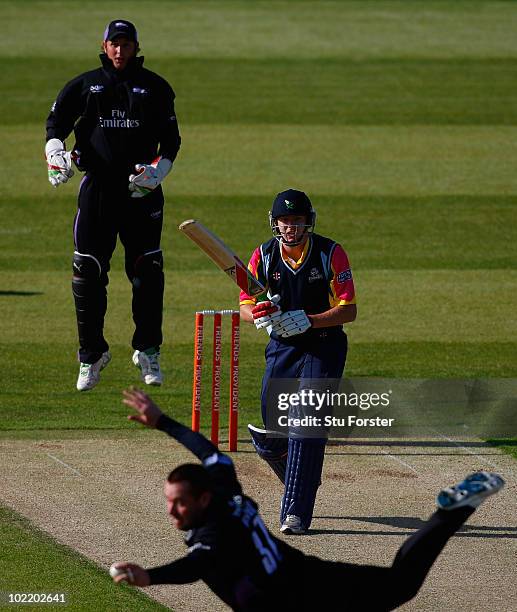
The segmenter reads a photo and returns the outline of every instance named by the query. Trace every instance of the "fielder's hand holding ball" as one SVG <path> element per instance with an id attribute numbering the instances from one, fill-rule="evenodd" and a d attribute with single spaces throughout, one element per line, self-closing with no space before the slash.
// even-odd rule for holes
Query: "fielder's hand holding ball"
<path id="1" fill-rule="evenodd" d="M 150 583 L 149 574 L 140 566 L 135 564 L 118 562 L 111 565 L 109 573 L 115 583 L 126 582 L 129 584 L 142 587 L 148 586 Z"/>

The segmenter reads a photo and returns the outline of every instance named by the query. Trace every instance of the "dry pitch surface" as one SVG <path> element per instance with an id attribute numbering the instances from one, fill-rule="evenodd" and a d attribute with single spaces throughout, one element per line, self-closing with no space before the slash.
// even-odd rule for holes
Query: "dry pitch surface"
<path id="1" fill-rule="evenodd" d="M 405 538 L 415 531 L 433 510 L 434 496 L 441 486 L 455 482 L 472 470 L 487 469 L 500 472 L 507 481 L 507 487 L 500 494 L 486 502 L 450 543 L 433 568 L 419 595 L 402 609 L 409 611 L 517 610 L 517 583 L 515 579 L 515 561 L 517 557 L 517 529 L 516 524 L 517 472 L 514 459 L 480 443 L 464 443 L 441 440 L 403 443 L 354 441 L 346 445 L 329 446 L 311 534 L 288 540 L 306 552 L 330 559 L 361 563 L 388 564 Z M 29 518 L 34 524 L 104 567 L 117 560 L 136 561 L 147 567 L 168 562 L 185 553 L 181 535 L 173 529 L 167 520 L 162 490 L 163 479 L 172 466 L 193 458 L 164 436 L 143 436 L 137 434 L 129 439 L 96 439 L 37 441 L 0 441 L 0 501 Z M 259 502 L 266 523 L 276 534 L 281 486 L 265 464 L 256 457 L 249 444 L 241 443 L 241 451 L 234 456 L 239 476 L 246 492 Z M 153 597 L 177 611 L 210 611 L 227 609 L 202 583 L 192 585 L 156 587 L 146 590 Z M 343 599 L 346 603 L 347 589 L 354 586 L 343 584 Z"/>

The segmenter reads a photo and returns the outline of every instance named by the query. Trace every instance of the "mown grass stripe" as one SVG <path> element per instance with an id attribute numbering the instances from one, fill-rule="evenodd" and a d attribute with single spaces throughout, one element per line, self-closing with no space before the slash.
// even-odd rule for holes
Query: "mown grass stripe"
<path id="1" fill-rule="evenodd" d="M 517 263 L 517 196 L 492 195 L 480 196 L 458 195 L 429 195 L 421 197 L 384 195 L 378 196 L 335 195 L 309 191 L 318 214 L 317 231 L 331 236 L 342 243 L 348 251 L 355 271 L 372 270 L 515 270 Z M 213 271 L 203 254 L 176 230 L 177 225 L 187 218 L 198 217 L 231 245 L 245 260 L 258 243 L 268 239 L 270 232 L 267 215 L 273 195 L 245 195 L 219 194 L 208 196 L 191 195 L 179 196 L 175 194 L 176 180 L 171 176 L 165 213 L 165 229 L 162 240 L 167 272 Z M 43 196 L 40 185 L 37 196 L 30 199 L 25 196 L 0 197 L 0 210 L 2 214 L 0 269 L 16 271 L 59 271 L 67 292 L 72 242 L 71 230 L 75 201 L 74 193 L 52 191 Z M 111 266 L 117 271 L 123 267 L 121 253 L 117 250 Z M 17 283 L 11 283 L 2 290 L 16 290 Z M 21 301 L 28 307 L 37 297 Z M 30 292 L 30 283 L 18 288 Z M 38 286 L 38 292 L 46 289 L 44 284 Z M 26 222 L 28 213 L 32 222 Z"/>
<path id="2" fill-rule="evenodd" d="M 17 431 L 39 429 L 43 431 L 63 429 L 88 432 L 93 429 L 114 429 L 132 436 L 136 428 L 126 420 L 127 410 L 121 403 L 121 390 L 132 384 L 141 385 L 138 374 L 130 362 L 131 350 L 128 344 L 112 344 L 113 361 L 103 373 L 100 386 L 89 394 L 80 394 L 74 389 L 77 366 L 73 353 L 74 341 L 63 343 L 39 344 L 29 342 L 11 343 L 0 343 L 2 354 L 10 354 L 10 367 L 15 376 L 3 379 L 0 430 L 8 432 L 8 438 Z M 356 341 L 352 330 L 349 335 L 350 347 L 346 370 L 346 375 L 410 378 L 454 378 L 517 377 L 517 349 L 514 342 L 452 342 L 445 338 L 431 341 L 397 342 L 387 327 L 385 341 Z M 170 332 L 162 352 L 163 369 L 167 385 L 152 390 L 152 396 L 163 409 L 187 424 L 190 419 L 193 342 L 178 342 Z M 264 339 L 256 338 L 254 342 L 246 337 L 243 341 L 240 388 L 241 392 L 240 431 L 245 437 L 247 422 L 260 422 L 259 395 L 264 346 Z M 226 427 L 227 373 L 223 370 L 221 423 Z M 209 369 L 205 368 L 205 406 L 209 406 Z M 203 424 L 208 425 L 209 411 L 203 410 Z M 188 326 L 193 316 L 183 318 L 183 325 Z"/>
<path id="3" fill-rule="evenodd" d="M 233 0 L 212 0 L 181 2 L 128 0 L 124 5 L 124 14 L 137 23 L 143 52 L 172 58 L 180 56 L 217 57 L 303 57 L 343 55 L 352 58 L 414 56 L 444 58 L 466 55 L 478 57 L 517 55 L 514 34 L 517 28 L 517 11 L 514 2 L 458 0 L 409 1 L 405 0 L 354 0 L 279 0 L 237 2 Z M 113 17 L 113 11 L 96 1 L 64 0 L 2 0 L 3 34 L 0 44 L 0 55 L 12 58 L 21 53 L 36 56 L 47 55 L 62 59 L 64 49 L 73 56 L 92 57 L 96 52 L 105 26 Z M 76 29 L 81 23 L 80 36 Z"/>
<path id="4" fill-rule="evenodd" d="M 167 58 L 150 54 L 145 65 L 167 78 L 177 93 L 177 112 L 182 124 L 290 124 L 304 126 L 312 124 L 343 126 L 377 125 L 454 125 L 461 126 L 492 125 L 517 126 L 517 87 L 514 77 L 517 59 L 505 57 L 497 58 L 456 58 L 452 59 L 404 58 L 357 60 L 342 57 L 297 59 L 271 58 L 266 60 L 233 58 Z M 80 72 L 97 68 L 99 63 L 94 53 L 89 61 L 67 57 L 55 65 L 51 57 L 17 57 L 5 62 L 3 73 L 4 88 L 10 93 L 0 99 L 0 125 L 18 125 L 44 121 L 52 103 L 63 84 Z"/>

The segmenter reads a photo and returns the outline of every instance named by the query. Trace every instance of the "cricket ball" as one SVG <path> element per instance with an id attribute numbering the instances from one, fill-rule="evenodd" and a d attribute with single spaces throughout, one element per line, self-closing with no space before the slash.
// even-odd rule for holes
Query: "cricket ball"
<path id="1" fill-rule="evenodd" d="M 133 577 L 131 570 L 128 568 L 122 569 L 124 568 L 118 568 L 115 563 L 110 566 L 109 573 L 112 578 L 118 577 L 117 576 L 125 574 L 130 582 L 132 581 Z"/>

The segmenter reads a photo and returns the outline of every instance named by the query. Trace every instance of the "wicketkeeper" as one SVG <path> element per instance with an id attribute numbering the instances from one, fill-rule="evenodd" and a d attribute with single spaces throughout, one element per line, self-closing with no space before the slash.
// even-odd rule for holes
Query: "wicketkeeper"
<path id="1" fill-rule="evenodd" d="M 135 26 L 127 20 L 114 20 L 105 29 L 102 46 L 101 67 L 81 74 L 65 85 L 53 105 L 47 121 L 46 153 L 49 181 L 55 188 L 73 177 L 72 161 L 84 175 L 79 185 L 78 206 L 73 229 L 75 247 L 72 285 L 78 325 L 80 369 L 76 387 L 80 392 L 92 389 L 99 381 L 101 371 L 112 359 L 103 332 L 110 261 L 119 235 L 125 250 L 125 271 L 132 285 L 133 294 L 132 307 L 135 326 L 133 363 L 139 367 L 145 384 L 158 385 L 162 383 L 159 354 L 162 337 L 162 317 L 164 282 L 162 253 L 160 244 L 164 201 L 161 183 L 170 171 L 180 146 L 180 139 L 174 106 L 175 93 L 164 79 L 143 67 L 144 57 L 138 57 L 139 43 Z M 65 140 L 74 130 L 75 144 L 66 151 Z"/>
<path id="2" fill-rule="evenodd" d="M 270 299 L 259 302 L 242 291 L 240 298 L 241 319 L 256 325 L 259 330 L 267 330 L 270 336 L 266 351 L 266 367 L 262 384 L 262 418 L 265 426 L 268 418 L 268 386 L 272 380 L 297 379 L 310 382 L 342 379 L 347 353 L 347 337 L 342 326 L 355 320 L 357 313 L 354 284 L 347 254 L 339 244 L 330 239 L 314 233 L 316 214 L 306 193 L 290 188 L 278 194 L 275 198 L 269 215 L 273 238 L 256 248 L 249 263 L 249 269 L 267 289 Z M 280 515 L 281 531 L 288 534 L 304 534 L 310 526 L 323 465 L 326 439 L 297 436 L 281 439 L 270 437 L 265 430 L 250 425 L 249 429 L 256 452 L 266 460 L 285 486 Z"/>
<path id="3" fill-rule="evenodd" d="M 203 464 L 181 464 L 169 474 L 164 486 L 168 514 L 175 527 L 185 532 L 186 556 L 163 566 L 146 569 L 137 564 L 119 562 L 114 565 L 123 572 L 113 579 L 142 587 L 157 584 L 183 584 L 203 580 L 214 593 L 234 610 L 246 612 L 299 612 L 303 610 L 325 610 L 341 609 L 374 612 L 391 610 L 416 596 L 432 565 L 449 539 L 461 526 L 485 498 L 501 489 L 504 483 L 500 476 L 484 472 L 473 473 L 459 485 L 442 490 L 437 499 L 438 508 L 420 530 L 411 536 L 400 548 L 391 567 L 369 566 L 327 561 L 306 555 L 273 536 L 265 526 L 255 502 L 243 493 L 230 457 L 222 453 L 204 437 L 163 414 L 147 395 L 137 390 L 124 391 L 126 404 L 138 412 L 129 419 L 160 430 L 172 437 L 196 455 Z"/>

